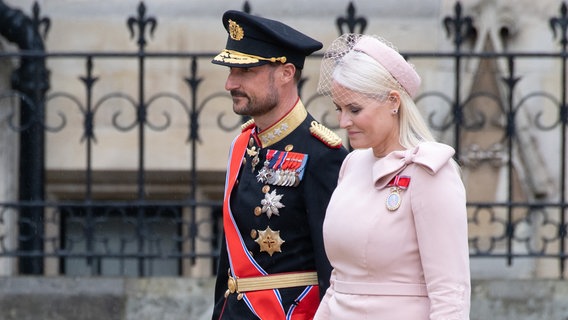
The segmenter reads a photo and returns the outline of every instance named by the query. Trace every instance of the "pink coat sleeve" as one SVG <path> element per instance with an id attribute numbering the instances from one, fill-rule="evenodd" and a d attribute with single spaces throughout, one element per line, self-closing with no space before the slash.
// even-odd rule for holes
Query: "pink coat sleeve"
<path id="1" fill-rule="evenodd" d="M 419 166 L 415 166 L 415 172 L 411 173 L 412 179 L 411 196 L 417 237 L 423 270 L 431 305 L 430 314 L 430 320 L 465 320 L 469 319 L 471 285 L 470 280 L 467 218 L 466 203 L 466 192 L 458 170 L 449 162 L 433 175 Z"/>

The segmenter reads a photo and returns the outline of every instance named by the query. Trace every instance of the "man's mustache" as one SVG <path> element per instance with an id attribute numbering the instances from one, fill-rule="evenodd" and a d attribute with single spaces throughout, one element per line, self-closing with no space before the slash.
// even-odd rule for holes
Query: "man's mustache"
<path id="1" fill-rule="evenodd" d="M 232 97 L 249 97 L 244 92 L 237 90 L 231 90 L 230 93 Z"/>

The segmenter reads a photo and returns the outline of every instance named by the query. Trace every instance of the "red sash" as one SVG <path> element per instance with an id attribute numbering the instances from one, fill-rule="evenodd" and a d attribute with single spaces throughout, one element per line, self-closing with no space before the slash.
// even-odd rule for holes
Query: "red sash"
<path id="1" fill-rule="evenodd" d="M 245 277 L 262 276 L 267 274 L 256 262 L 249 254 L 244 242 L 233 218 L 230 206 L 230 194 L 235 184 L 250 135 L 252 128 L 249 128 L 241 133 L 235 140 L 230 153 L 225 186 L 223 212 L 223 222 L 227 246 L 229 260 L 233 277 Z M 299 299 L 302 302 L 295 306 L 291 315 L 286 316 L 279 296 L 278 289 L 247 292 L 243 294 L 243 301 L 248 304 L 249 309 L 261 319 L 279 320 L 292 319 L 297 320 L 312 319 L 319 302 L 319 295 L 318 288 L 314 286 L 309 286 Z"/>

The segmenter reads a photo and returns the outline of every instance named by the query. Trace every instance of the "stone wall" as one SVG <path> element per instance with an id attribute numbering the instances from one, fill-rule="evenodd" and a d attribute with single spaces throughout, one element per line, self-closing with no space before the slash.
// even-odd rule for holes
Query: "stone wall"
<path id="1" fill-rule="evenodd" d="M 127 278 L 89 278 L 9 277 L 0 278 L 0 319 L 7 320 L 181 320 L 210 320 L 214 282 L 211 278 L 201 279 L 179 278 L 149 278 L 145 279 Z M 471 320 L 568 320 L 568 283 L 564 281 L 548 280 L 473 280 Z"/>
<path id="2" fill-rule="evenodd" d="M 209 319 L 213 295 L 214 279 L 148 278 L 143 279 L 131 278 L 94 278 L 46 277 L 0 277 L 0 319 L 5 320 L 155 320 L 202 320 Z"/>

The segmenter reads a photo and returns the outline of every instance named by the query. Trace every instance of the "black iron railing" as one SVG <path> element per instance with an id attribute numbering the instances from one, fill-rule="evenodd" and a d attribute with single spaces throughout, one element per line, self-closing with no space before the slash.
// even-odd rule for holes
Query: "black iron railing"
<path id="1" fill-rule="evenodd" d="M 158 25 L 157 19 L 147 15 L 145 4 L 139 3 L 136 16 L 127 19 L 128 31 L 137 44 L 136 52 L 51 52 L 42 46 L 51 21 L 40 17 L 40 7 L 35 3 L 32 18 L 0 2 L 0 34 L 20 47 L 18 52 L 1 52 L 0 58 L 20 61 L 12 76 L 12 88 L 0 88 L 0 107 L 9 109 L 0 129 L 17 132 L 20 142 L 19 197 L 0 201 L 0 261 L 17 262 L 19 273 L 42 274 L 53 259 L 58 273 L 69 275 L 89 275 L 112 274 L 146 276 L 167 274 L 180 275 L 203 260 L 213 273 L 219 244 L 221 195 L 203 201 L 198 192 L 207 180 L 222 186 L 223 172 L 208 172 L 197 165 L 205 110 L 213 102 L 228 96 L 224 91 L 204 94 L 202 66 L 209 63 L 214 53 L 192 52 L 146 52 L 146 43 Z M 508 266 L 518 259 L 547 259 L 559 263 L 555 275 L 564 279 L 566 256 L 566 129 L 568 115 L 566 101 L 566 71 L 568 17 L 565 3 L 560 6 L 559 16 L 550 18 L 551 39 L 558 38 L 558 52 L 542 52 L 472 51 L 472 44 L 479 35 L 472 17 L 463 15 L 461 3 L 457 2 L 453 13 L 442 21 L 452 48 L 450 52 L 402 52 L 406 58 L 417 64 L 427 61 L 446 64 L 453 71 L 441 88 L 424 90 L 416 102 L 423 107 L 432 129 L 457 150 L 456 157 L 467 174 L 468 194 L 483 194 L 483 189 L 493 189 L 490 196 L 468 199 L 471 260 L 479 258 L 505 259 Z M 167 173 L 150 171 L 147 164 L 148 131 L 166 131 L 172 129 L 173 115 L 164 111 L 159 121 L 150 113 L 165 99 L 183 110 L 189 158 L 188 166 L 170 185 L 182 186 L 183 191 L 172 197 L 148 195 L 151 181 Z M 46 199 L 45 188 L 49 185 L 45 163 L 45 133 L 57 134 L 69 127 L 69 116 L 64 113 L 50 114 L 51 106 L 63 100 L 77 110 L 82 121 L 80 138 L 70 142 L 84 144 L 84 167 L 74 173 L 81 190 L 75 190 L 73 198 Z M 100 126 L 95 120 L 104 112 L 111 114 L 107 129 L 136 134 L 137 165 L 125 177 L 131 187 L 128 192 L 101 191 L 101 179 L 115 185 L 124 182 L 107 173 L 102 179 L 93 164 Z M 112 59 L 136 62 L 137 89 L 135 96 L 121 91 L 106 93 L 96 99 L 94 92 L 99 80 L 94 71 L 96 65 Z M 178 81 L 185 83 L 189 97 L 164 90 L 149 96 L 146 90 L 146 66 L 163 59 L 179 60 L 188 65 L 188 75 Z M 78 93 L 50 87 L 50 75 L 45 61 L 80 60 L 84 65 L 84 73 L 78 76 L 84 91 Z M 558 64 L 557 77 L 552 84 L 531 90 L 520 86 L 535 75 L 518 70 L 528 61 Z M 358 15 L 352 2 L 346 9 L 346 14 L 335 21 L 339 34 L 347 32 L 365 32 L 368 20 Z M 244 120 L 222 113 L 217 115 L 218 131 L 235 132 Z M 467 75 L 466 66 L 476 60 L 480 70 L 496 74 L 493 85 L 487 80 L 479 80 L 484 74 Z M 317 93 L 303 91 L 308 78 L 300 82 L 300 91 L 308 110 L 318 99 Z M 553 152 L 540 156 L 542 141 L 554 142 Z M 512 33 L 505 26 L 499 31 L 504 44 Z M 536 169 L 554 173 L 551 180 L 534 173 Z M 306 63 L 317 64 L 322 56 L 316 53 Z M 490 83 L 489 90 L 483 90 L 482 83 Z M 245 1 L 244 10 L 250 12 L 250 5 Z M 328 115 L 321 116 L 325 124 Z"/>

